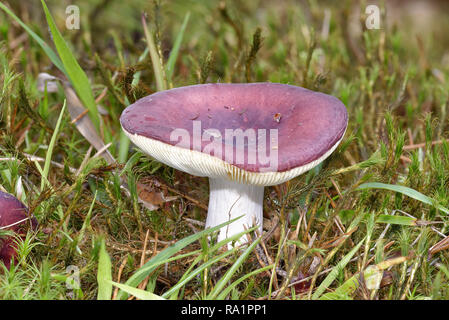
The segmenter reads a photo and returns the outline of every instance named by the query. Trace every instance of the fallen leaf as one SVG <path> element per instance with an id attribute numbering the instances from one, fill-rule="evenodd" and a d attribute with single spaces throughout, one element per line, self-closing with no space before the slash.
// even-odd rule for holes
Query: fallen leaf
<path id="1" fill-rule="evenodd" d="M 163 192 L 159 191 L 152 187 L 142 183 L 137 182 L 137 191 L 140 202 L 147 208 L 152 211 L 156 210 L 163 204 L 177 199 L 177 196 L 165 197 Z"/>
<path id="2" fill-rule="evenodd" d="M 78 130 L 83 136 L 97 151 L 103 149 L 105 145 L 102 139 L 97 133 L 94 125 L 92 121 L 87 114 L 87 109 L 84 107 L 73 89 L 69 83 L 63 82 L 64 91 L 66 96 L 68 109 L 72 120 L 76 120 L 75 124 Z M 102 154 L 108 164 L 115 163 L 115 160 L 108 150 L 104 150 Z"/>
<path id="3" fill-rule="evenodd" d="M 114 158 L 107 149 L 104 149 L 105 145 L 102 139 L 98 134 L 92 121 L 87 114 L 88 110 L 83 105 L 70 83 L 47 73 L 40 73 L 38 76 L 37 89 L 42 92 L 45 90 L 45 85 L 47 88 L 47 92 L 56 92 L 58 88 L 57 84 L 58 80 L 63 86 L 65 95 L 66 95 L 67 105 L 72 121 L 76 126 L 78 130 L 89 143 L 98 151 L 102 151 L 102 155 L 109 165 L 116 162 Z"/>

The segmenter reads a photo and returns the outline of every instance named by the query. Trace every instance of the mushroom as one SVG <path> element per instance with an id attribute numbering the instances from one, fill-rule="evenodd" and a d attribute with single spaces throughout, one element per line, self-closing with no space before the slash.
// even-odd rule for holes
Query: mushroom
<path id="1" fill-rule="evenodd" d="M 35 228 L 37 225 L 37 221 L 34 216 L 29 214 L 26 206 L 20 201 L 10 194 L 0 191 L 0 230 L 8 230 L 23 235 L 26 231 L 28 227 Z M 12 238 L 9 236 L 0 238 L 0 259 L 5 265 L 9 269 L 12 258 L 16 256 L 16 249 Z"/>
<path id="2" fill-rule="evenodd" d="M 244 216 L 222 228 L 218 236 L 219 241 L 239 233 L 256 224 L 262 233 L 264 187 L 283 183 L 313 168 L 329 156 L 341 141 L 346 130 L 348 118 L 345 106 L 337 98 L 296 86 L 272 83 L 250 83 L 246 84 L 209 84 L 186 86 L 155 93 L 139 100 L 125 109 L 120 119 L 123 130 L 135 145 L 160 162 L 190 174 L 209 178 L 210 193 L 206 227 L 213 227 L 237 217 Z"/>

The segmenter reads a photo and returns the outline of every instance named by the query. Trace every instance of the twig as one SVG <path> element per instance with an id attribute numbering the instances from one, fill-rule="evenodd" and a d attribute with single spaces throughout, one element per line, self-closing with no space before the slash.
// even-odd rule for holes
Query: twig
<path id="1" fill-rule="evenodd" d="M 128 256 L 125 256 L 124 259 L 123 259 L 118 271 L 117 282 L 118 283 L 120 283 L 121 277 L 123 270 L 126 265 L 128 258 Z M 112 299 L 113 300 L 115 300 L 117 296 L 119 288 L 117 287 L 116 287 L 113 294 Z"/>
<path id="2" fill-rule="evenodd" d="M 422 148 L 426 146 L 426 143 L 421 143 L 417 144 L 413 144 L 407 145 L 403 147 L 403 150 L 411 150 L 419 148 Z M 440 140 L 432 141 L 431 145 L 441 144 L 442 143 L 449 140 L 442 139 L 444 140 Z"/>

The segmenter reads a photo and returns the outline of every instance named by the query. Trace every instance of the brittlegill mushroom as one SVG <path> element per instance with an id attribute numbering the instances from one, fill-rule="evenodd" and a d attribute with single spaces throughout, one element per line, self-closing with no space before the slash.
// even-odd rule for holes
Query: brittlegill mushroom
<path id="1" fill-rule="evenodd" d="M 13 196 L 7 193 L 0 191 L 0 230 L 9 230 L 23 237 L 26 232 L 30 227 L 34 229 L 37 225 L 37 221 L 33 215 L 29 213 L 27 208 L 23 203 Z M 0 237 L 0 259 L 5 265 L 9 269 L 11 261 L 17 254 L 15 245 L 12 236 Z"/>
<path id="2" fill-rule="evenodd" d="M 174 168 L 196 176 L 209 177 L 210 193 L 206 227 L 212 227 L 238 217 L 244 216 L 219 230 L 218 241 L 241 232 L 250 227 L 257 225 L 262 234 L 264 187 L 283 183 L 309 170 L 319 164 L 333 152 L 342 139 L 346 130 L 348 119 L 347 111 L 342 102 L 335 97 L 296 86 L 272 83 L 250 83 L 246 84 L 209 84 L 186 86 L 155 93 L 139 100 L 125 109 L 120 119 L 123 130 L 135 145 L 157 160 Z"/>

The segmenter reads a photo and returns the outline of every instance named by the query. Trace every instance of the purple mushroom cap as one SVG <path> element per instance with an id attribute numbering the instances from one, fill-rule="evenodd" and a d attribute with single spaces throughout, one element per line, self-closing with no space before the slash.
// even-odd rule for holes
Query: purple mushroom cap
<path id="1" fill-rule="evenodd" d="M 169 138 L 174 129 L 180 128 L 192 132 L 192 121 L 200 121 L 202 131 L 212 128 L 224 133 L 226 129 L 255 129 L 277 129 L 279 142 L 277 172 L 281 172 L 305 165 L 321 157 L 343 138 L 347 125 L 348 117 L 345 105 L 335 97 L 296 86 L 272 83 L 250 83 L 248 84 L 210 84 L 187 86 L 156 93 L 143 98 L 126 108 L 121 117 L 121 123 L 124 130 L 130 134 L 138 135 L 172 145 L 177 143 Z M 264 165 L 259 162 L 249 164 L 246 158 L 244 163 L 238 163 L 233 159 L 226 159 L 228 163 L 246 171 L 259 172 Z M 202 149 L 207 145 L 209 141 L 202 141 Z M 235 155 L 239 146 L 233 145 Z M 225 157 L 223 153 L 220 158 L 225 161 Z M 193 142 L 189 147 L 193 149 Z"/>
<path id="2" fill-rule="evenodd" d="M 35 228 L 37 225 L 37 221 L 34 216 L 29 214 L 26 206 L 12 195 L 0 191 L 0 228 L 4 228 L 23 236 L 29 227 Z M 0 260 L 4 263 L 7 268 L 9 268 L 11 260 L 16 254 L 16 250 L 12 237 L 2 237 L 0 240 Z"/>

